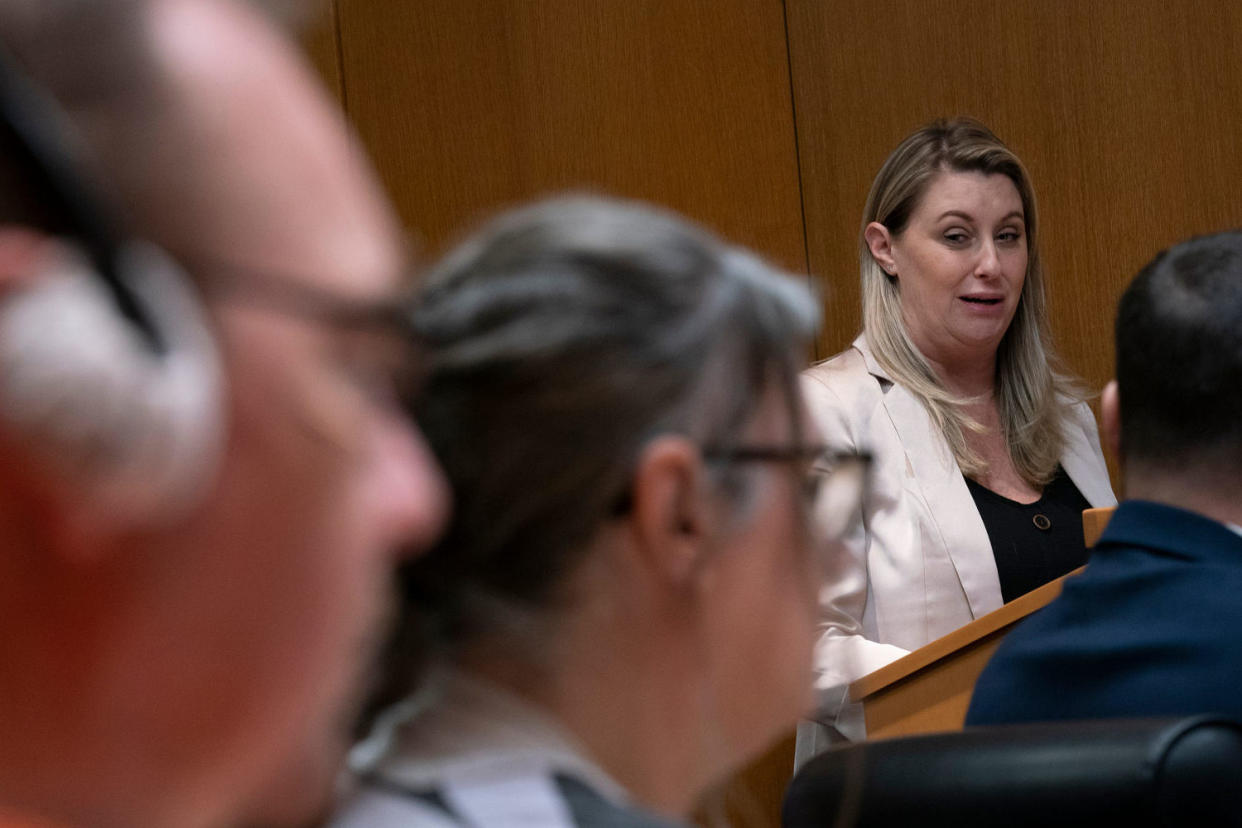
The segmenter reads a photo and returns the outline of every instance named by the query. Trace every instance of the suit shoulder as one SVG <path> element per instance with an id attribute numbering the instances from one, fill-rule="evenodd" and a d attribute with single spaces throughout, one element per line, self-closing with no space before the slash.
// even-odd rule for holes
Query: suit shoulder
<path id="1" fill-rule="evenodd" d="M 852 347 L 836 355 L 813 365 L 803 373 L 804 385 L 812 389 L 821 387 L 843 401 L 862 396 L 873 396 L 878 399 L 882 391 L 878 379 L 870 373 L 863 356 L 856 348 Z"/>
<path id="2" fill-rule="evenodd" d="M 874 412 L 883 403 L 883 392 L 879 379 L 870 373 L 862 355 L 858 350 L 851 348 L 806 370 L 801 377 L 806 404 L 828 438 L 844 434 L 857 434 L 860 430 L 865 431 Z"/>

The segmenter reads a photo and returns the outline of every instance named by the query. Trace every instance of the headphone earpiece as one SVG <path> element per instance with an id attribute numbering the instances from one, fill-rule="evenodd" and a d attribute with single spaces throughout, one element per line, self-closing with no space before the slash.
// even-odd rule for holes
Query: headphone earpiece
<path id="1" fill-rule="evenodd" d="M 171 257 L 149 244 L 115 239 L 102 202 L 93 192 L 73 152 L 65 121 L 55 104 L 0 55 L 0 143 L 30 183 L 28 197 L 54 218 L 65 243 L 53 245 L 36 274 L 0 294 L 0 427 L 83 499 L 91 513 L 143 524 L 173 520 L 195 502 L 211 480 L 220 456 L 224 430 L 223 377 L 218 353 L 193 287 Z"/>
<path id="2" fill-rule="evenodd" d="M 195 501 L 214 471 L 223 435 L 222 375 L 216 350 L 194 295 L 170 259 L 151 246 L 130 245 L 124 251 L 126 275 L 164 341 L 164 353 L 156 354 L 134 326 L 124 319 L 83 256 L 68 246 L 57 245 L 39 274 L 0 302 L 0 419 L 51 472 L 71 478 L 76 490 L 86 492 L 90 511 L 139 522 L 174 518 Z"/>

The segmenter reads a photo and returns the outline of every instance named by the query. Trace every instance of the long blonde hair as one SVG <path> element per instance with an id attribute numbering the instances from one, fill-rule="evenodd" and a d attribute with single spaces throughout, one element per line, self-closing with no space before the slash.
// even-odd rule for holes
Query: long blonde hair
<path id="1" fill-rule="evenodd" d="M 1069 402 L 1083 397 L 1072 377 L 1056 370 L 1048 331 L 1045 289 L 1038 244 L 1038 218 L 1034 192 L 1022 162 L 984 125 L 970 118 L 934 121 L 907 137 L 886 160 L 875 179 L 867 199 L 862 223 L 863 231 L 871 221 L 882 223 L 894 237 L 903 231 L 935 174 L 945 171 L 1003 174 L 1014 183 L 1023 204 L 1028 258 L 1025 280 L 1015 315 L 998 348 L 995 391 L 1001 427 L 1017 472 L 1030 484 L 1040 488 L 1053 478 L 1064 447 L 1063 423 Z M 976 477 L 986 471 L 986 462 L 968 446 L 967 433 L 983 428 L 965 412 L 968 401 L 950 392 L 912 341 L 904 325 L 898 281 L 877 264 L 865 239 L 859 240 L 864 331 L 876 359 L 892 378 L 920 399 L 945 438 L 963 474 Z"/>

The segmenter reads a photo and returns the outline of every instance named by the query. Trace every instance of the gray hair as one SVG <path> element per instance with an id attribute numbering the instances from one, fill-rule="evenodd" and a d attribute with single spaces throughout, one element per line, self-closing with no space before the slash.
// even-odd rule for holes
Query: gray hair
<path id="1" fill-rule="evenodd" d="M 787 276 L 670 213 L 634 203 L 575 197 L 541 203 L 503 215 L 446 257 L 430 275 L 415 319 L 429 347 L 429 378 L 416 414 L 453 487 L 455 502 L 453 522 L 436 550 L 408 565 L 404 578 L 409 614 L 439 619 L 434 638 L 446 639 L 496 631 L 559 605 L 562 586 L 602 524 L 628 496 L 633 469 L 645 445 L 658 434 L 680 434 L 703 444 L 729 445 L 755 413 L 765 392 L 778 387 L 788 401 L 796 435 L 802 432 L 796 378 L 819 320 L 818 304 L 805 282 Z"/>

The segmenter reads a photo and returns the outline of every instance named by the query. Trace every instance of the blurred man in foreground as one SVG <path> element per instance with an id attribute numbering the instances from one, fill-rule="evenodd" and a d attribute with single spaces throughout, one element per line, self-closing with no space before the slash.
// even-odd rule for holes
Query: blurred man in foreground
<path id="1" fill-rule="evenodd" d="M 443 483 L 419 436 L 393 406 L 394 365 L 411 366 L 394 298 L 403 264 L 398 228 L 340 121 L 292 50 L 249 8 L 218 0 L 0 0 L 0 41 L 19 71 L 6 71 L 0 192 L 0 665 L 0 817 L 69 825 L 200 825 L 301 818 L 322 804 L 343 746 L 362 663 L 374 634 L 395 549 L 423 548 L 436 536 L 447 507 Z M 189 274 L 184 284 L 166 274 L 172 260 Z M 165 253 L 128 242 L 133 236 L 160 245 Z"/>
<path id="2" fill-rule="evenodd" d="M 1236 231 L 1194 239 L 1162 252 L 1137 275 L 1121 299 L 1116 322 L 1117 379 L 1102 394 L 1104 433 L 1122 462 L 1126 496 L 1093 550 L 1086 573 L 1067 582 L 1059 598 L 1008 636 L 978 681 L 968 717 L 969 724 L 1070 719 L 1211 713 L 1242 715 L 1242 664 L 1236 654 L 1242 627 L 1242 323 L 1242 234 Z"/>

